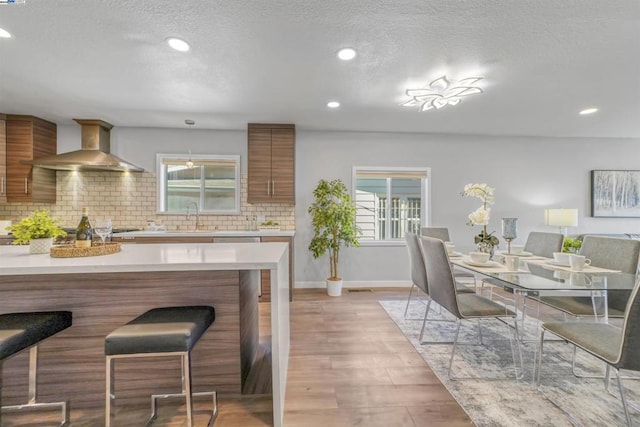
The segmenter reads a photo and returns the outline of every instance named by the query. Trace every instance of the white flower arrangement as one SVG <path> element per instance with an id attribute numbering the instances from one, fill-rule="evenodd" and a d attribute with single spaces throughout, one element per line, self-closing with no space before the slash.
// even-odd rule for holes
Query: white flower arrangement
<path id="1" fill-rule="evenodd" d="M 491 209 L 487 206 L 494 203 L 494 188 L 489 186 L 485 183 L 466 184 L 462 193 L 463 196 L 477 197 L 482 200 L 483 205 L 468 215 L 469 222 L 466 224 L 471 226 L 478 225 L 482 225 L 483 229 L 479 235 L 474 238 L 475 243 L 480 244 L 478 243 L 488 244 L 494 246 L 500 243 L 496 236 L 492 236 L 493 232 L 488 234 L 486 228 L 489 223 L 491 211 Z"/>

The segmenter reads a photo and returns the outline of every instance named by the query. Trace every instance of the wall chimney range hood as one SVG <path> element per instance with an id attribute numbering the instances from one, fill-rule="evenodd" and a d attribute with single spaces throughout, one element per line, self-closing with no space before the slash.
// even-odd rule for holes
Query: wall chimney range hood
<path id="1" fill-rule="evenodd" d="M 81 135 L 81 149 L 75 151 L 34 159 L 28 163 L 36 167 L 58 170 L 83 170 L 143 172 L 144 169 L 125 161 L 110 153 L 110 130 L 114 126 L 102 120 L 86 119 L 73 119 L 82 126 Z"/>

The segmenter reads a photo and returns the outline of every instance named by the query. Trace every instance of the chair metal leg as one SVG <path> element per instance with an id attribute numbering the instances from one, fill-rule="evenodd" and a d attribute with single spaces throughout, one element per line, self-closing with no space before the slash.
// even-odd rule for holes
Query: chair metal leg
<path id="1" fill-rule="evenodd" d="M 411 297 L 414 289 L 416 287 L 415 284 L 412 284 L 408 298 L 406 306 L 404 313 L 404 319 L 406 319 L 409 306 L 411 301 Z"/>
<path id="2" fill-rule="evenodd" d="M 622 404 L 624 409 L 627 425 L 630 427 L 632 426 L 630 414 L 627 405 L 626 396 L 625 398 L 623 383 L 620 373 L 620 369 L 616 369 L 616 375 L 618 383 L 619 392 L 621 397 Z"/>
<path id="3" fill-rule="evenodd" d="M 38 345 L 35 345 L 29 348 L 28 388 L 28 396 L 27 403 L 23 404 L 2 406 L 0 408 L 0 413 L 5 410 L 5 412 L 35 409 L 55 407 L 60 407 L 61 413 L 61 421 L 59 426 L 66 426 L 69 422 L 69 406 L 67 401 L 57 402 L 37 402 L 37 384 L 38 352 Z"/>
<path id="4" fill-rule="evenodd" d="M 589 375 L 578 373 L 577 368 L 577 346 L 574 345 L 573 348 L 571 364 L 572 368 L 572 373 L 575 377 L 580 378 L 606 379 L 606 375 L 607 375 L 609 371 L 609 365 L 605 364 L 606 368 L 606 374 L 604 375 Z M 605 383 L 606 386 L 606 380 Z"/>
<path id="5" fill-rule="evenodd" d="M 452 376 L 451 375 L 451 371 L 454 357 L 457 344 L 458 337 L 461 324 L 461 320 L 457 318 L 457 325 L 451 353 L 448 369 L 448 373 L 447 373 L 449 380 L 453 380 Z"/>
<path id="6" fill-rule="evenodd" d="M 422 344 L 423 342 L 424 329 L 426 324 L 429 311 L 432 300 L 430 298 L 427 304 L 423 321 L 421 331 L 419 338 L 419 343 Z"/>
<path id="7" fill-rule="evenodd" d="M 207 426 L 212 427 L 218 414 L 217 399 L 217 392 L 213 391 L 197 392 L 193 394 L 192 389 L 191 366 L 190 353 L 188 352 L 170 353 L 181 357 L 181 389 L 180 393 L 151 395 L 151 414 L 144 426 L 150 426 L 156 418 L 158 405 L 156 400 L 167 398 L 185 398 L 187 414 L 187 423 L 188 427 L 193 427 L 193 397 L 208 396 L 212 396 L 212 412 Z M 105 398 L 105 427 L 111 427 L 111 401 L 115 399 L 114 386 L 115 381 L 114 374 L 114 362 L 116 358 L 139 357 L 166 357 L 168 353 L 150 353 L 146 354 L 137 354 L 110 356 L 106 356 L 106 375 Z"/>

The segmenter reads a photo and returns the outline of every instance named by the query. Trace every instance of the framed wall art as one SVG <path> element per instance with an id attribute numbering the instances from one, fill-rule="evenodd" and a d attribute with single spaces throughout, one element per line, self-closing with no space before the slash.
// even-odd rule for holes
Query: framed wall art
<path id="1" fill-rule="evenodd" d="M 614 217 L 625 218 L 640 217 L 640 171 L 632 170 L 591 170 L 591 205 L 592 217 Z"/>

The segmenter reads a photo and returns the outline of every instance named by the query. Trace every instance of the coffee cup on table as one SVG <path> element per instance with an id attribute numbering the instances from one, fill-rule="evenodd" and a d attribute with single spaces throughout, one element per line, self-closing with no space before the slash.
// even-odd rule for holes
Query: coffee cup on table
<path id="1" fill-rule="evenodd" d="M 553 252 L 553 257 L 555 262 L 560 265 L 569 266 L 569 259 L 571 254 L 560 252 Z"/>
<path id="2" fill-rule="evenodd" d="M 489 261 L 490 255 L 489 253 L 481 252 L 469 252 L 469 257 L 472 262 L 479 263 L 485 263 Z"/>
<path id="3" fill-rule="evenodd" d="M 583 268 L 591 264 L 591 260 L 582 255 L 572 254 L 570 254 L 569 259 L 569 263 L 571 270 L 577 271 L 581 271 L 585 269 Z"/>
<path id="4" fill-rule="evenodd" d="M 510 255 L 505 255 L 504 257 L 505 263 L 505 267 L 506 267 L 508 271 L 518 271 L 519 267 L 519 258 L 518 256 Z"/>

